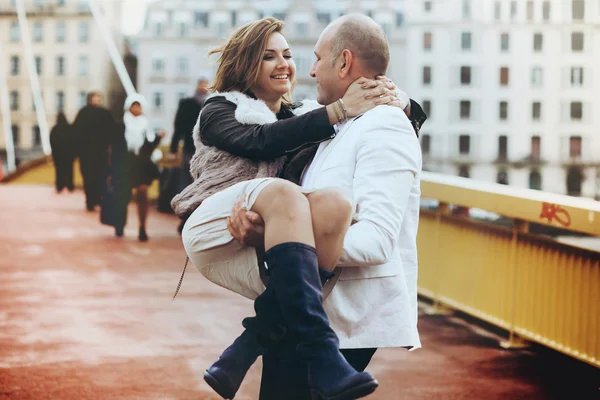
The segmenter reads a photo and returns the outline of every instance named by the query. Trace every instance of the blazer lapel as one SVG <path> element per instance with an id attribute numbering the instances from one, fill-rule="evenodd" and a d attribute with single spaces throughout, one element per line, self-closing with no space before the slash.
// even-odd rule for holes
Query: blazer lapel
<path id="1" fill-rule="evenodd" d="M 340 141 L 342 137 L 348 130 L 357 118 L 354 118 L 342 126 L 339 131 L 335 138 L 328 142 L 321 143 L 313 162 L 316 162 L 315 167 L 315 171 L 320 171 L 325 161 L 335 147 Z"/>

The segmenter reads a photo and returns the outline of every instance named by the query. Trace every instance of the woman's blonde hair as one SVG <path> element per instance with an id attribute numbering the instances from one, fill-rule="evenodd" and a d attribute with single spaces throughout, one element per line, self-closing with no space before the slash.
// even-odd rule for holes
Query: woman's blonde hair
<path id="1" fill-rule="evenodd" d="M 284 23 L 276 18 L 268 17 L 257 21 L 247 23 L 233 32 L 227 43 L 209 52 L 209 55 L 218 54 L 217 69 L 213 83 L 210 89 L 213 91 L 224 92 L 236 91 L 247 92 L 259 79 L 262 61 L 269 37 L 274 33 L 282 33 Z M 291 104 L 291 93 L 289 92 L 283 96 L 283 104 Z M 292 91 L 295 84 L 295 76 L 292 85 Z"/>

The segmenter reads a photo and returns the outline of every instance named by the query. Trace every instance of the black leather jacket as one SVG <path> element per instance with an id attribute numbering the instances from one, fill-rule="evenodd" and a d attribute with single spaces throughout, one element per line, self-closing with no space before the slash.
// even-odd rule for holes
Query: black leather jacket
<path id="1" fill-rule="evenodd" d="M 281 110 L 277 115 L 278 122 L 262 125 L 252 124 L 248 125 L 240 122 L 235 118 L 236 105 L 221 96 L 215 96 L 206 101 L 200 119 L 201 140 L 205 145 L 213 146 L 238 156 L 256 160 L 271 160 L 285 155 L 289 158 L 281 177 L 288 180 L 298 183 L 302 172 L 307 163 L 311 161 L 315 153 L 319 143 L 335 137 L 335 130 L 330 124 L 326 109 L 322 107 L 299 116 L 294 116 L 293 110 L 296 106 L 289 107 L 283 106 Z M 410 120 L 418 137 L 420 128 L 427 117 L 419 104 L 411 99 L 411 113 Z"/>

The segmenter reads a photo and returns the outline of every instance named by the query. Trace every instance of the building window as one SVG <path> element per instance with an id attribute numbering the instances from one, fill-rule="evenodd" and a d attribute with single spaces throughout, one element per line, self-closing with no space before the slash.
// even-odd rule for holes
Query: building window
<path id="1" fill-rule="evenodd" d="M 154 111 L 158 111 L 162 110 L 163 100 L 163 94 L 160 92 L 154 92 L 153 95 L 153 99 L 152 103 Z"/>
<path id="2" fill-rule="evenodd" d="M 534 161 L 539 161 L 541 158 L 541 137 L 539 136 L 532 136 L 531 141 L 531 159 Z"/>
<path id="3" fill-rule="evenodd" d="M 580 136 L 571 136 L 569 139 L 569 154 L 571 158 L 581 157 L 582 147 L 582 137 Z"/>
<path id="4" fill-rule="evenodd" d="M 583 86 L 583 82 L 584 72 L 583 67 L 572 67 L 571 70 L 571 85 L 577 87 Z"/>
<path id="5" fill-rule="evenodd" d="M 531 77 L 531 81 L 532 87 L 541 87 L 543 83 L 543 71 L 541 67 L 533 67 L 532 70 Z"/>
<path id="6" fill-rule="evenodd" d="M 582 102 L 571 102 L 570 105 L 570 114 L 571 120 L 582 120 L 583 115 L 582 114 L 583 110 L 583 106 Z"/>
<path id="7" fill-rule="evenodd" d="M 301 56 L 295 56 L 294 59 L 296 66 L 296 75 L 299 76 L 309 76 L 310 71 L 311 67 L 311 62 L 307 57 Z"/>
<path id="8" fill-rule="evenodd" d="M 508 33 L 503 33 L 501 34 L 500 47 L 501 51 L 505 52 L 509 50 L 509 38 L 510 38 Z"/>
<path id="9" fill-rule="evenodd" d="M 424 134 L 421 138 L 421 146 L 422 154 L 428 155 L 429 153 L 430 155 L 431 137 L 429 134 Z"/>
<path id="10" fill-rule="evenodd" d="M 429 100 L 424 100 L 422 104 L 422 107 L 424 112 L 428 118 L 429 119 L 431 119 L 431 101 Z"/>
<path id="11" fill-rule="evenodd" d="M 13 111 L 18 111 L 19 109 L 19 92 L 17 91 L 11 91 L 9 95 L 10 110 Z"/>
<path id="12" fill-rule="evenodd" d="M 178 36 L 181 37 L 186 37 L 188 34 L 188 24 L 184 22 L 180 22 L 178 25 Z"/>
<path id="13" fill-rule="evenodd" d="M 472 36 L 471 32 L 462 32 L 461 37 L 461 49 L 464 50 L 471 50 L 472 46 Z"/>
<path id="14" fill-rule="evenodd" d="M 537 190 L 541 190 L 542 188 L 542 179 L 541 175 L 538 170 L 534 170 L 529 173 L 529 188 L 532 189 Z"/>
<path id="15" fill-rule="evenodd" d="M 526 17 L 528 21 L 532 21 L 534 17 L 534 2 L 533 0 L 529 0 L 527 1 L 526 10 Z"/>
<path id="16" fill-rule="evenodd" d="M 570 167 L 567 173 L 567 194 L 571 196 L 581 196 L 583 176 L 582 170 L 577 167 Z"/>
<path id="17" fill-rule="evenodd" d="M 318 21 L 323 24 L 326 25 L 328 25 L 331 21 L 331 13 L 327 12 L 318 12 L 316 15 Z"/>
<path id="18" fill-rule="evenodd" d="M 494 4 L 494 19 L 497 21 L 501 20 L 502 7 L 502 3 L 500 1 L 496 1 Z"/>
<path id="19" fill-rule="evenodd" d="M 470 136 L 468 135 L 460 135 L 459 138 L 459 154 L 464 155 L 468 155 L 470 152 Z"/>
<path id="20" fill-rule="evenodd" d="M 18 42 L 20 39 L 20 31 L 19 24 L 16 22 L 12 22 L 10 26 L 10 38 L 11 42 Z"/>
<path id="21" fill-rule="evenodd" d="M 87 103 L 87 93 L 84 91 L 80 91 L 79 94 L 79 108 L 80 108 L 84 107 Z"/>
<path id="22" fill-rule="evenodd" d="M 423 67 L 423 83 L 424 85 L 428 85 L 431 84 L 432 77 L 431 76 L 431 68 L 430 66 L 427 66 Z"/>
<path id="23" fill-rule="evenodd" d="M 404 21 L 404 16 L 403 12 L 400 11 L 396 11 L 396 27 L 399 27 L 403 25 Z"/>
<path id="24" fill-rule="evenodd" d="M 423 46 L 424 50 L 428 51 L 431 50 L 432 46 L 432 33 L 430 32 L 425 32 L 423 36 Z"/>
<path id="25" fill-rule="evenodd" d="M 179 57 L 177 60 L 177 69 L 178 73 L 186 75 L 188 72 L 189 65 L 188 58 L 184 57 Z"/>
<path id="26" fill-rule="evenodd" d="M 13 145 L 16 147 L 20 145 L 20 129 L 18 125 L 12 125 L 11 128 L 13 141 Z"/>
<path id="27" fill-rule="evenodd" d="M 298 37 L 302 37 L 303 38 L 308 36 L 308 23 L 304 22 L 297 22 L 295 25 L 295 32 Z"/>
<path id="28" fill-rule="evenodd" d="M 584 19 L 585 9 L 585 1 L 583 0 L 572 0 L 572 19 L 574 20 L 581 21 Z"/>
<path id="29" fill-rule="evenodd" d="M 501 101 L 499 104 L 499 119 L 502 120 L 507 120 L 508 118 L 508 102 L 504 101 Z"/>
<path id="30" fill-rule="evenodd" d="M 506 161 L 508 158 L 508 137 L 505 135 L 501 135 L 500 137 L 499 135 L 498 146 L 498 160 L 501 161 Z"/>
<path id="31" fill-rule="evenodd" d="M 543 3 L 542 12 L 543 10 L 543 20 L 545 21 L 549 21 L 551 17 L 551 1 L 549 0 L 545 0 Z"/>
<path id="32" fill-rule="evenodd" d="M 186 92 L 184 91 L 180 91 L 176 93 L 176 101 L 177 103 L 183 99 L 186 98 Z"/>
<path id="33" fill-rule="evenodd" d="M 384 33 L 387 38 L 391 37 L 392 31 L 392 29 L 391 24 L 387 23 L 380 23 L 380 25 Z"/>
<path id="34" fill-rule="evenodd" d="M 39 125 L 34 125 L 32 128 L 32 141 L 33 147 L 37 147 L 36 148 L 41 146 L 41 134 L 40 130 Z"/>
<path id="35" fill-rule="evenodd" d="M 158 22 L 155 22 L 153 26 L 153 35 L 154 37 L 158 37 L 162 36 L 163 31 L 163 27 L 162 23 Z"/>
<path id="36" fill-rule="evenodd" d="M 35 56 L 34 58 L 36 70 L 37 74 L 40 75 L 42 74 L 42 60 L 41 56 Z"/>
<path id="37" fill-rule="evenodd" d="M 532 105 L 532 120 L 537 121 L 539 121 L 541 118 L 541 102 L 533 102 Z"/>
<path id="38" fill-rule="evenodd" d="M 517 16 L 517 2 L 516 0 L 512 0 L 510 4 L 510 14 L 511 20 L 515 20 Z"/>
<path id="39" fill-rule="evenodd" d="M 204 28 L 208 27 L 209 23 L 209 13 L 205 12 L 195 12 L 194 22 L 194 26 L 196 27 L 200 27 Z"/>
<path id="40" fill-rule="evenodd" d="M 20 61 L 19 56 L 11 56 L 10 61 L 10 75 L 15 76 L 19 75 L 20 69 Z"/>
<path id="41" fill-rule="evenodd" d="M 78 3 L 78 8 L 81 12 L 85 12 L 89 11 L 89 0 L 79 0 Z"/>
<path id="42" fill-rule="evenodd" d="M 573 52 L 578 52 L 583 51 L 584 47 L 584 36 L 583 32 L 573 32 L 571 35 L 571 47 Z"/>
<path id="43" fill-rule="evenodd" d="M 87 56 L 80 56 L 79 59 L 79 75 L 82 76 L 88 76 L 89 70 L 89 60 Z"/>
<path id="44" fill-rule="evenodd" d="M 506 171 L 504 170 L 499 170 L 497 174 L 497 178 L 496 182 L 499 184 L 507 185 L 509 184 L 508 179 L 508 175 Z"/>
<path id="45" fill-rule="evenodd" d="M 227 34 L 227 26 L 226 22 L 222 21 L 216 23 L 216 36 L 219 38 L 225 38 L 225 37 Z"/>
<path id="46" fill-rule="evenodd" d="M 542 33 L 535 33 L 534 35 L 533 46 L 533 50 L 536 52 L 541 52 L 543 47 L 543 37 Z"/>
<path id="47" fill-rule="evenodd" d="M 470 119 L 471 111 L 471 102 L 467 100 L 461 100 L 460 103 L 460 118 L 463 119 Z"/>
<path id="48" fill-rule="evenodd" d="M 460 73 L 460 81 L 462 85 L 470 85 L 471 83 L 471 67 L 469 66 L 461 66 Z"/>
<path id="49" fill-rule="evenodd" d="M 465 165 L 461 165 L 459 168 L 458 176 L 466 178 L 469 178 L 470 176 L 470 170 L 469 166 Z"/>
<path id="50" fill-rule="evenodd" d="M 427 12 L 431 12 L 433 7 L 432 1 L 430 0 L 425 0 L 424 3 L 424 11 Z"/>
<path id="51" fill-rule="evenodd" d="M 463 0 L 462 7 L 462 17 L 465 19 L 470 19 L 471 15 L 471 1 L 469 0 Z"/>
<path id="52" fill-rule="evenodd" d="M 281 21 L 285 21 L 287 14 L 284 12 L 273 12 L 273 17 Z"/>
<path id="53" fill-rule="evenodd" d="M 60 6 L 64 6 L 66 4 L 66 0 L 57 0 L 57 5 Z"/>
<path id="54" fill-rule="evenodd" d="M 42 23 L 40 22 L 36 22 L 33 26 L 33 41 L 36 42 L 41 42 L 43 39 L 43 30 Z"/>
<path id="55" fill-rule="evenodd" d="M 165 68 L 164 63 L 164 59 L 160 58 L 153 58 L 152 63 L 152 70 L 153 74 L 158 75 L 162 75 L 164 72 Z"/>
<path id="56" fill-rule="evenodd" d="M 86 22 L 81 22 L 79 25 L 79 42 L 82 43 L 87 43 L 89 40 L 89 24 Z"/>
<path id="57" fill-rule="evenodd" d="M 63 91 L 58 91 L 56 94 L 56 103 L 57 111 L 59 112 L 64 111 L 65 106 L 64 103 L 65 99 L 65 95 Z"/>
<path id="58" fill-rule="evenodd" d="M 59 76 L 64 76 L 65 74 L 65 58 L 62 56 L 57 56 L 56 61 L 56 75 Z"/>
<path id="59" fill-rule="evenodd" d="M 64 22 L 57 22 L 56 27 L 56 42 L 61 43 L 65 42 L 66 38 L 66 26 Z"/>
<path id="60" fill-rule="evenodd" d="M 500 70 L 500 85 L 503 86 L 507 86 L 509 83 L 509 68 L 507 67 L 501 67 Z"/>
<path id="61" fill-rule="evenodd" d="M 236 10 L 232 10 L 231 13 L 231 26 L 236 28 L 238 19 L 237 16 L 237 12 Z"/>

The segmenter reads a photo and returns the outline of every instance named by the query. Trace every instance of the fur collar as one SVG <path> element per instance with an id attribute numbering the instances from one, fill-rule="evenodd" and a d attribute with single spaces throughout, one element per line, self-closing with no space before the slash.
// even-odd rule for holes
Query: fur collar
<path id="1" fill-rule="evenodd" d="M 272 123 L 277 121 L 277 117 L 262 100 L 252 98 L 242 92 L 232 91 L 234 92 L 214 93 L 209 97 L 221 96 L 232 103 L 236 104 L 235 116 L 236 120 L 243 124 L 263 124 Z M 296 115 L 301 115 L 321 107 L 321 105 L 315 100 L 305 100 L 292 106 L 292 112 Z M 197 149 L 201 145 L 199 128 L 201 112 L 193 129 L 193 134 L 194 142 Z"/>

